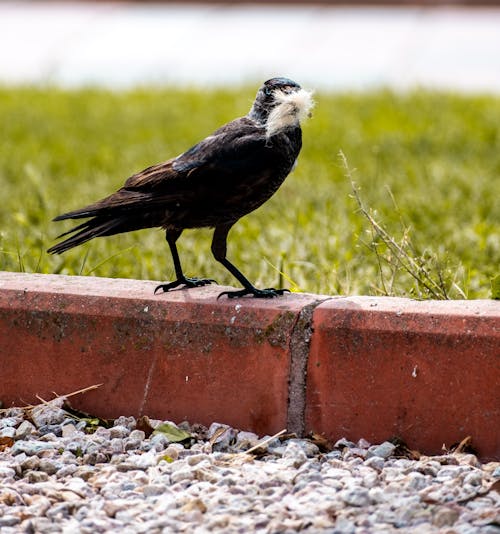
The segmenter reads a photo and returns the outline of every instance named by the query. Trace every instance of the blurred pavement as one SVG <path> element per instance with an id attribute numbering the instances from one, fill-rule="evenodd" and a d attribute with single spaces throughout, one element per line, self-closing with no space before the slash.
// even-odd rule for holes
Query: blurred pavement
<path id="1" fill-rule="evenodd" d="M 422 8 L 364 8 L 301 6 L 157 4 L 137 3 L 19 2 L 5 1 L 0 3 L 0 83 L 51 83 L 65 86 L 100 85 L 111 87 L 126 87 L 138 84 L 222 85 L 249 82 L 256 83 L 275 75 L 284 75 L 298 80 L 305 86 L 332 90 L 362 89 L 382 86 L 403 89 L 417 85 L 471 91 L 500 92 L 500 9 Z"/>

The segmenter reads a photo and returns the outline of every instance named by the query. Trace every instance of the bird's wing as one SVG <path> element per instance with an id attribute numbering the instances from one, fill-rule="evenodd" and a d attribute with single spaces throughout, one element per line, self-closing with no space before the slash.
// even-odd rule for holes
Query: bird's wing
<path id="1" fill-rule="evenodd" d="M 230 122 L 217 130 L 212 134 L 179 156 L 160 164 L 152 166 L 130 177 L 125 183 L 122 189 L 130 191 L 145 192 L 154 192 L 160 195 L 174 195 L 185 190 L 190 187 L 190 179 L 195 171 L 201 171 L 208 168 L 213 171 L 217 167 L 230 167 L 234 161 L 239 161 L 243 164 L 245 159 L 250 158 L 257 147 L 264 144 L 265 129 L 249 119 L 244 117 Z"/>
<path id="2" fill-rule="evenodd" d="M 265 129 L 244 116 L 225 125 L 178 157 L 150 167 L 128 178 L 123 187 L 111 195 L 91 205 L 58 216 L 54 220 L 81 218 L 127 211 L 148 206 L 158 206 L 181 199 L 186 195 L 197 195 L 194 180 L 201 180 L 205 177 L 225 176 L 256 165 L 260 161 L 258 149 L 265 146 Z"/>
<path id="3" fill-rule="evenodd" d="M 168 183 L 171 182 L 180 177 L 178 172 L 173 167 L 174 158 L 164 162 L 151 166 L 138 173 L 133 175 L 127 179 L 122 189 L 126 189 L 132 191 L 145 191 L 149 190 L 154 191 L 159 187 L 164 186 Z"/>

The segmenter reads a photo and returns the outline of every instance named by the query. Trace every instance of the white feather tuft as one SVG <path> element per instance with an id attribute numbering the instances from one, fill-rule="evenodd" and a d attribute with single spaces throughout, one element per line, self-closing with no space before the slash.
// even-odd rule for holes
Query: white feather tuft
<path id="1" fill-rule="evenodd" d="M 297 125 L 306 118 L 310 116 L 310 112 L 314 105 L 314 101 L 312 97 L 312 92 L 300 89 L 289 94 L 280 90 L 275 91 L 274 98 L 277 104 L 270 112 L 266 125 L 266 136 L 270 137 L 275 134 L 288 127 Z"/>

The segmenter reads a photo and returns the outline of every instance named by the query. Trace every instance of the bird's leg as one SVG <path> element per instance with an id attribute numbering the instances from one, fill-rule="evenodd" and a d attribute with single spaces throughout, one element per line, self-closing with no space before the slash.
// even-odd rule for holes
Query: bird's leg
<path id="1" fill-rule="evenodd" d="M 189 278 L 184 275 L 181 265 L 179 256 L 176 245 L 176 241 L 180 237 L 182 230 L 166 230 L 166 239 L 170 248 L 177 280 L 173 282 L 165 284 L 161 284 L 156 287 L 154 292 L 155 294 L 159 291 L 167 292 L 168 291 L 179 286 L 183 286 L 189 288 L 203 286 L 215 282 L 213 279 L 193 278 Z"/>
<path id="2" fill-rule="evenodd" d="M 277 289 L 273 288 L 261 289 L 256 288 L 226 257 L 227 249 L 227 236 L 230 229 L 234 223 L 227 223 L 227 224 L 215 226 L 211 249 L 215 259 L 221 263 L 243 285 L 245 289 L 233 291 L 224 291 L 218 297 L 225 295 L 231 298 L 241 297 L 247 295 L 251 295 L 257 298 L 272 298 L 283 294 L 288 289 Z"/>

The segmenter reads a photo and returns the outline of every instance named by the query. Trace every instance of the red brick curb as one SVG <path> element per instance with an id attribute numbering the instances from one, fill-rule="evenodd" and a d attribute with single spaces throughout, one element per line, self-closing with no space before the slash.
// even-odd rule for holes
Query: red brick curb
<path id="1" fill-rule="evenodd" d="M 500 301 L 416 301 L 394 298 L 352 297 L 330 300 L 316 308 L 314 316 L 314 332 L 308 365 L 306 428 L 318 429 L 330 436 L 345 435 L 353 440 L 361 436 L 372 442 L 379 442 L 391 436 L 400 436 L 410 445 L 426 453 L 438 453 L 444 445 L 449 447 L 470 435 L 482 458 L 500 458 Z"/>
<path id="2" fill-rule="evenodd" d="M 224 289 L 212 286 L 153 296 L 154 282 L 0 272 L 0 399 L 6 406 L 34 402 L 37 394 L 46 399 L 100 382 L 104 386 L 72 399 L 72 405 L 102 417 L 148 414 L 152 417 L 209 424 L 215 420 L 265 435 L 285 428 L 300 433 L 313 430 L 336 440 L 342 436 L 380 441 L 397 434 L 422 452 L 439 452 L 443 442 L 448 446 L 470 434 L 481 456 L 500 458 L 500 408 L 498 397 L 500 354 L 500 303 L 492 301 L 418 302 L 402 299 L 358 297 L 333 299 L 312 295 L 289 295 L 273 300 L 215 298 Z"/>

